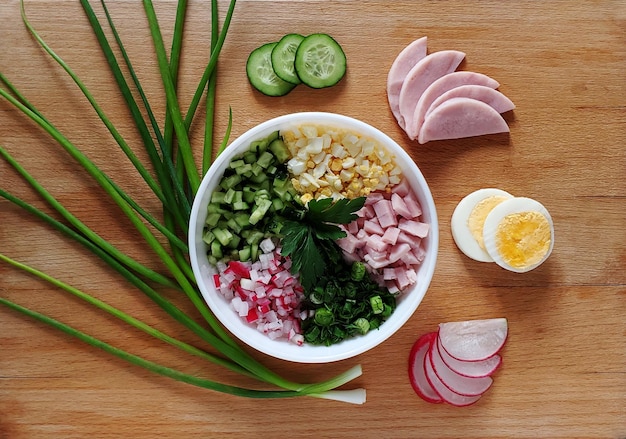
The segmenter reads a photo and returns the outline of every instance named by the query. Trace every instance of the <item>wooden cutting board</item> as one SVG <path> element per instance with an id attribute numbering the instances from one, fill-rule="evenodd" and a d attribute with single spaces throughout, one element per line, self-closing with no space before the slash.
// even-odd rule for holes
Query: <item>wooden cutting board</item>
<path id="1" fill-rule="evenodd" d="M 233 111 L 232 138 L 272 116 L 298 111 L 331 111 L 356 117 L 388 133 L 410 152 L 431 186 L 440 218 L 441 244 L 436 274 L 424 301 L 406 325 L 382 345 L 353 359 L 327 365 L 299 365 L 254 354 L 274 370 L 297 381 L 318 381 L 360 363 L 365 373 L 352 384 L 367 389 L 367 401 L 362 407 L 310 398 L 260 401 L 219 394 L 163 378 L 134 367 L 8 309 L 0 307 L 0 439 L 46 438 L 261 437 L 386 438 L 626 438 L 626 77 L 626 4 L 622 1 L 307 1 L 238 1 L 219 66 L 215 132 L 224 134 L 229 108 Z M 509 120 L 511 135 L 419 144 L 407 139 L 388 110 L 385 91 L 386 74 L 395 56 L 406 44 L 426 34 L 430 51 L 453 49 L 467 53 L 462 68 L 493 76 L 517 106 Z M 158 206 L 70 79 L 37 45 L 21 21 L 19 0 L 0 2 L 0 70 L 69 138 L 147 208 L 157 212 Z M 407 378 L 407 357 L 418 335 L 435 330 L 439 322 L 506 316 L 511 332 L 493 386 L 477 404 L 464 408 L 429 404 L 416 397 Z M 539 269 L 521 275 L 469 260 L 456 249 L 449 231 L 450 217 L 458 200 L 480 187 L 497 187 L 542 201 L 555 220 L 555 251 Z M 194 339 L 90 255 L 6 201 L 0 200 L 0 252 L 85 290 L 177 337 Z M 5 101 L 0 99 L 0 144 L 77 216 L 122 249 L 151 265 L 157 263 L 89 178 L 47 135 Z M 343 46 L 348 58 L 348 75 L 337 87 L 324 90 L 298 88 L 284 98 L 269 98 L 252 91 L 245 78 L 245 60 L 252 49 L 289 33 L 330 32 Z M 183 370 L 242 386 L 254 385 L 246 379 L 209 367 L 128 329 L 63 292 L 0 263 L 0 296 L 47 314 L 133 352 Z M 75 70 L 125 137 L 136 144 L 138 140 L 79 3 L 67 0 L 25 0 L 28 18 L 51 47 Z M 107 4 L 159 118 L 163 113 L 162 90 L 141 2 L 118 0 Z M 191 0 L 182 61 L 180 99 L 185 108 L 209 56 L 210 2 Z M 0 186 L 41 207 L 46 206 L 3 161 L 0 165 Z M 166 41 L 170 41 L 177 2 L 154 0 Z M 194 125 L 194 142 L 201 142 L 202 128 Z M 222 18 L 228 3 L 219 1 Z"/>

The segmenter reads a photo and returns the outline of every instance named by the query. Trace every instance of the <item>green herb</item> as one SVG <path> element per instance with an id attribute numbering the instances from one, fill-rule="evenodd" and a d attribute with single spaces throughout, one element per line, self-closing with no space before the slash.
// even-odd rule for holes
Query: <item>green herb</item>
<path id="1" fill-rule="evenodd" d="M 189 108 L 184 117 L 176 93 L 179 63 L 183 42 L 183 28 L 187 2 L 182 0 L 178 2 L 173 40 L 168 58 L 155 9 L 151 0 L 142 0 L 163 84 L 167 109 L 163 127 L 159 125 L 105 4 L 100 1 L 118 50 L 112 48 L 96 13 L 88 0 L 80 0 L 87 17 L 143 142 L 149 162 L 144 164 L 111 122 L 88 89 L 71 69 L 43 40 L 28 21 L 22 0 L 21 11 L 24 24 L 39 44 L 73 79 L 129 160 L 143 178 L 157 200 L 162 203 L 162 219 L 143 208 L 125 192 L 58 129 L 0 71 L 0 97 L 38 125 L 87 171 L 119 208 L 145 240 L 146 251 L 152 251 L 160 260 L 169 273 L 164 275 L 126 255 L 81 221 L 40 184 L 10 153 L 10 146 L 0 148 L 0 157 L 17 170 L 22 177 L 64 220 L 58 220 L 0 187 L 0 195 L 87 249 L 179 322 L 211 348 L 207 352 L 159 331 L 138 319 L 30 266 L 0 254 L 1 261 L 41 279 L 161 341 L 204 360 L 272 386 L 272 389 L 248 389 L 201 378 L 162 366 L 97 339 L 62 322 L 0 296 L 0 305 L 35 319 L 87 343 L 155 373 L 214 391 L 255 398 L 277 398 L 297 396 L 309 396 L 358 403 L 364 403 L 364 390 L 342 391 L 332 390 L 361 375 L 360 365 L 321 383 L 303 384 L 284 379 L 256 360 L 225 331 L 201 298 L 187 257 L 186 238 L 190 205 L 199 184 L 201 173 L 206 172 L 213 159 L 213 127 L 216 66 L 237 1 L 231 0 L 222 28 L 218 33 L 217 0 L 211 0 L 211 55 Z M 201 172 L 196 168 L 189 131 L 202 95 L 206 97 L 204 148 Z M 158 292 L 165 287 L 183 292 L 182 298 L 191 302 L 201 319 L 197 321 Z M 232 122 L 232 114 L 229 110 L 228 127 L 218 149 L 218 155 L 226 147 Z M 319 236 L 331 236 L 330 231 L 320 226 Z M 329 216 L 334 218 L 343 209 L 331 208 Z M 118 52 L 123 57 L 125 70 L 121 68 L 116 57 Z M 127 71 L 131 78 L 132 89 L 123 72 Z M 137 93 L 141 101 L 134 100 Z"/>
<path id="2" fill-rule="evenodd" d="M 285 221 L 281 229 L 283 237 L 281 255 L 290 256 L 292 261 L 291 273 L 300 275 L 299 281 L 305 290 L 310 290 L 316 282 L 326 271 L 328 262 L 334 264 L 341 258 L 341 254 L 336 245 L 335 241 L 347 235 L 337 224 L 346 224 L 357 219 L 356 212 L 363 207 L 366 197 L 359 197 L 354 199 L 341 199 L 334 201 L 330 198 L 309 201 L 306 208 L 295 213 L 296 219 Z"/>
<path id="3" fill-rule="evenodd" d="M 365 267 L 359 262 L 349 264 L 341 258 L 328 266 L 324 274 L 317 279 L 315 287 L 309 292 L 305 290 L 307 295 L 301 306 L 303 310 L 314 310 L 314 317 L 303 320 L 302 325 L 305 339 L 309 344 L 326 345 L 331 345 L 353 336 L 365 334 L 371 330 L 378 328 L 392 313 L 396 306 L 396 297 L 386 289 L 380 286 L 367 274 L 360 271 Z M 363 274 L 360 279 L 355 279 L 352 273 Z"/>

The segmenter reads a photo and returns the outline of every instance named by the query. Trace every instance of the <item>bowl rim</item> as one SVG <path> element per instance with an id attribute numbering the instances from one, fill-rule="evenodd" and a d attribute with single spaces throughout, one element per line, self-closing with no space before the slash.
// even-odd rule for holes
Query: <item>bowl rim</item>
<path id="1" fill-rule="evenodd" d="M 221 324 L 236 337 L 249 346 L 263 353 L 279 359 L 300 363 L 327 363 L 347 359 L 365 352 L 379 345 L 399 330 L 416 311 L 430 285 L 434 272 L 439 248 L 439 228 L 436 208 L 430 188 L 418 166 L 403 148 L 389 136 L 373 126 L 354 118 L 336 113 L 322 112 L 296 112 L 272 118 L 249 129 L 230 143 L 225 152 L 218 156 L 202 180 L 193 202 L 189 223 L 188 240 L 190 261 L 195 278 L 202 297 Z M 355 131 L 372 138 L 392 151 L 395 161 L 408 176 L 407 167 L 411 168 L 410 178 L 418 183 L 417 197 L 428 215 L 427 221 L 430 225 L 430 232 L 427 238 L 427 254 L 418 271 L 419 285 L 415 285 L 400 297 L 400 303 L 392 315 L 381 327 L 362 336 L 356 336 L 330 346 L 304 345 L 300 346 L 285 340 L 273 340 L 258 331 L 252 325 L 248 325 L 230 308 L 227 313 L 220 313 L 228 304 L 225 298 L 214 289 L 210 280 L 216 271 L 209 263 L 205 255 L 206 247 L 201 237 L 206 213 L 206 205 L 225 168 L 233 156 L 244 151 L 252 141 L 260 139 L 274 131 L 304 124 L 327 125 Z"/>

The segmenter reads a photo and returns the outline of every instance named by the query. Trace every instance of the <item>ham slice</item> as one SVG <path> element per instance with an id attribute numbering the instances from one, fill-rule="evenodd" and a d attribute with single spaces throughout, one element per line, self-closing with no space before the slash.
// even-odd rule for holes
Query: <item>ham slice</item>
<path id="1" fill-rule="evenodd" d="M 407 127 L 412 125 L 412 121 L 417 103 L 424 91 L 436 80 L 445 75 L 455 71 L 465 57 L 465 53 L 453 50 L 445 50 L 432 53 L 426 56 L 422 59 L 410 70 L 405 79 L 400 90 L 399 101 L 400 119 L 397 123 L 406 131 Z"/>
<path id="2" fill-rule="evenodd" d="M 416 139 L 418 135 L 425 116 L 433 101 L 446 92 L 457 87 L 469 84 L 479 85 L 495 89 L 499 87 L 499 83 L 495 80 L 484 74 L 468 71 L 457 71 L 445 75 L 431 83 L 417 101 L 415 112 L 412 121 L 411 125 L 407 125 L 406 130 L 408 135 L 412 140 Z"/>
<path id="3" fill-rule="evenodd" d="M 427 50 L 427 37 L 422 37 L 412 42 L 401 51 L 392 64 L 388 74 L 387 83 L 387 96 L 390 107 L 393 114 L 398 121 L 400 120 L 399 99 L 400 91 L 405 78 L 410 70 L 422 59 L 426 56 Z"/>
<path id="4" fill-rule="evenodd" d="M 514 103 L 502 93 L 498 91 L 488 87 L 477 85 L 464 85 L 452 89 L 444 93 L 434 100 L 426 113 L 427 116 L 442 103 L 449 99 L 456 97 L 466 97 L 484 102 L 494 108 L 499 113 L 504 113 L 513 110 L 515 107 Z"/>
<path id="5" fill-rule="evenodd" d="M 506 122 L 494 108 L 481 101 L 463 97 L 454 97 L 442 103 L 427 116 L 421 128 L 417 141 L 422 144 L 432 140 L 455 139 L 505 132 L 509 132 L 509 128 Z"/>

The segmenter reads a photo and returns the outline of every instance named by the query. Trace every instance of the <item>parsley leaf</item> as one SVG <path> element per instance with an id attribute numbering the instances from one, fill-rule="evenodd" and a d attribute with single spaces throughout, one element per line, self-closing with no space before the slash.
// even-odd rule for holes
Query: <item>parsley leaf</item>
<path id="1" fill-rule="evenodd" d="M 311 200 L 308 204 L 308 210 L 306 214 L 306 219 L 317 223 L 326 222 L 324 223 L 347 224 L 354 220 L 358 217 L 355 213 L 363 207 L 366 199 L 364 196 L 352 199 L 340 199 L 334 202 L 331 198 L 324 198 L 317 200 Z"/>
<path id="2" fill-rule="evenodd" d="M 358 218 L 355 212 L 362 208 L 366 197 L 361 197 L 350 200 L 344 198 L 334 202 L 331 198 L 309 201 L 308 208 L 300 221 L 290 220 L 285 221 L 281 230 L 283 235 L 281 255 L 290 257 L 292 261 L 291 273 L 300 275 L 300 282 L 305 290 L 310 290 L 319 279 L 327 270 L 327 262 L 334 263 L 341 255 L 335 241 L 346 236 L 345 232 L 335 224 L 346 224 Z"/>

